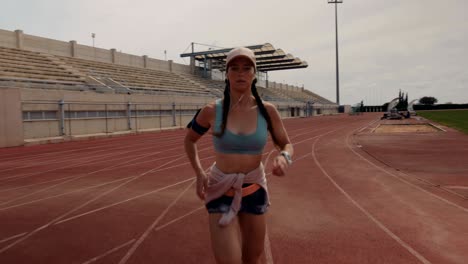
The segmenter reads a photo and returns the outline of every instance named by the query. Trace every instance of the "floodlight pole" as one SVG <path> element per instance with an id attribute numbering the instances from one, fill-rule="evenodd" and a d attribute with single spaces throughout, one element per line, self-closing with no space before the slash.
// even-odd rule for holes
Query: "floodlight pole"
<path id="1" fill-rule="evenodd" d="M 336 101 L 338 105 L 340 105 L 339 96 L 339 65 L 338 46 L 338 35 L 337 16 L 337 4 L 339 3 L 343 3 L 343 0 L 328 0 L 328 3 L 331 4 L 335 4 L 335 22 L 336 42 Z"/>

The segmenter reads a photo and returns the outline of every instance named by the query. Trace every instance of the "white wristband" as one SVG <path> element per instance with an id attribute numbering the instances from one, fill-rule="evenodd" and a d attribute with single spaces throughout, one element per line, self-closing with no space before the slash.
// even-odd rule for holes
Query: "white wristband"
<path id="1" fill-rule="evenodd" d="M 292 159 L 290 154 L 286 151 L 281 151 L 280 154 L 281 155 L 285 158 L 289 166 L 290 165 L 292 164 Z"/>

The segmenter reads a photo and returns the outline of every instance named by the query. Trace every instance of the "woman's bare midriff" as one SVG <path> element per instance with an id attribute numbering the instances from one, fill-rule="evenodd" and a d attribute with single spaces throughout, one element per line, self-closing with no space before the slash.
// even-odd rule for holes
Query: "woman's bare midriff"
<path id="1" fill-rule="evenodd" d="M 235 154 L 230 154 L 216 153 L 216 167 L 224 173 L 228 174 L 231 173 L 247 173 L 257 168 L 260 164 L 262 160 L 262 154 L 257 155 Z"/>

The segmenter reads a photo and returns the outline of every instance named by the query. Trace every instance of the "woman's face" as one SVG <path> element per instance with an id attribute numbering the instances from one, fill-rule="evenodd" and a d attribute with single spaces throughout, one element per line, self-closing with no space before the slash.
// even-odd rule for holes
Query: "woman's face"
<path id="1" fill-rule="evenodd" d="M 227 74 L 227 79 L 229 80 L 231 89 L 233 89 L 239 92 L 244 92 L 250 89 L 253 81 L 255 77 L 255 72 L 253 64 L 248 58 L 244 57 L 237 57 L 230 62 Z"/>

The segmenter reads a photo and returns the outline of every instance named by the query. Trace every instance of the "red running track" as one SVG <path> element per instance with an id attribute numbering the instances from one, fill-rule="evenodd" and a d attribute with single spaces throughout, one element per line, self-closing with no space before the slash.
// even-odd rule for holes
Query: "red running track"
<path id="1" fill-rule="evenodd" d="M 285 124 L 295 148 L 294 164 L 285 178 L 268 177 L 272 203 L 268 215 L 265 263 L 468 263 L 468 212 L 465 191 L 468 187 L 468 169 L 465 163 L 454 168 L 449 153 L 456 153 L 458 157 L 468 157 L 468 138 L 452 130 L 442 133 L 391 135 L 377 135 L 371 131 L 380 121 L 378 115 L 367 114 L 359 116 L 330 116 L 284 120 Z M 196 198 L 193 173 L 183 151 L 184 130 L 151 134 L 27 147 L 0 149 L 0 263 L 215 263 L 210 247 L 206 212 L 201 201 Z M 211 139 L 205 136 L 198 145 L 203 164 L 207 169 L 214 159 Z M 428 143 L 439 147 L 439 152 L 436 166 L 425 150 Z M 269 154 L 273 147 L 269 142 L 264 158 L 269 174 Z M 447 142 L 458 142 L 449 146 Z"/>

